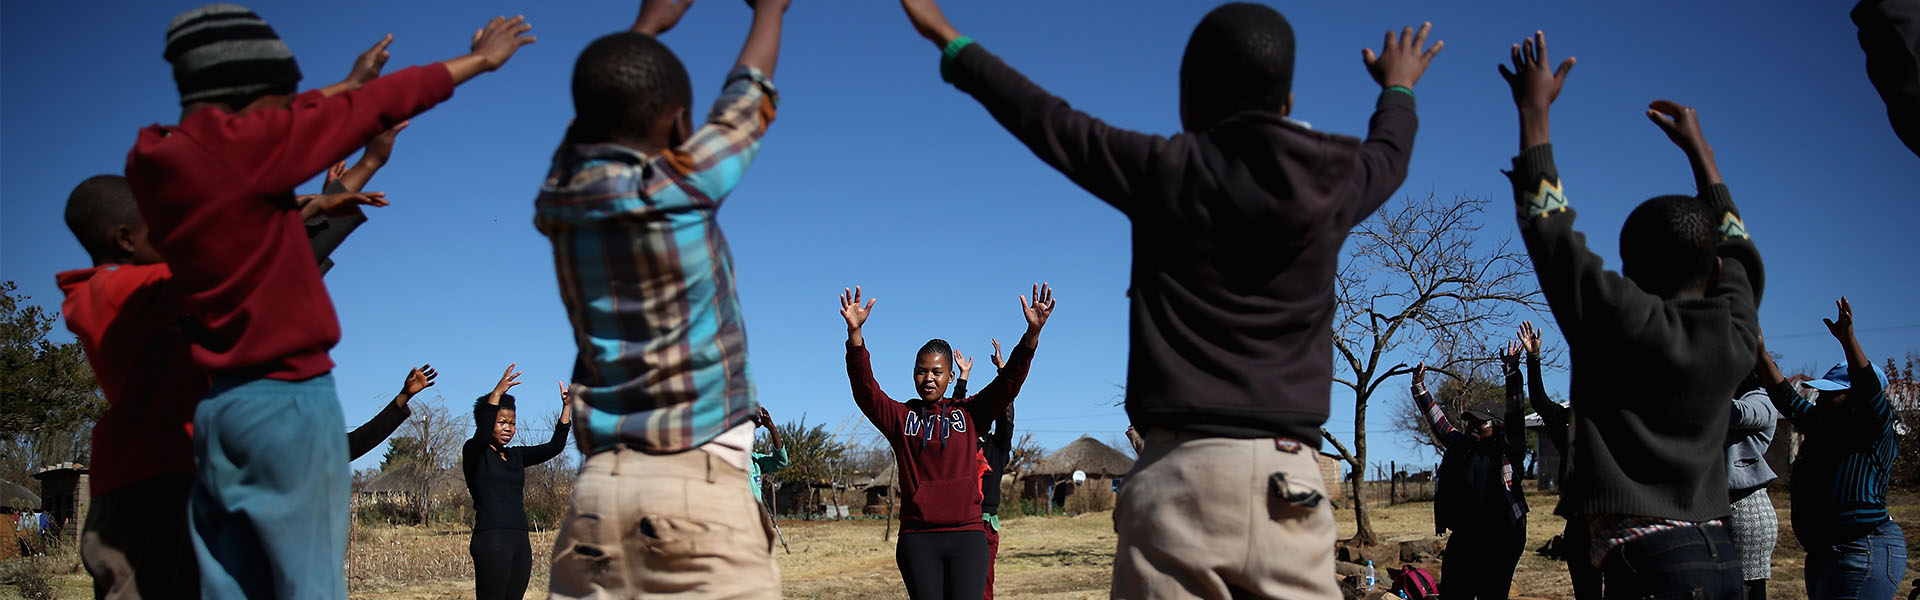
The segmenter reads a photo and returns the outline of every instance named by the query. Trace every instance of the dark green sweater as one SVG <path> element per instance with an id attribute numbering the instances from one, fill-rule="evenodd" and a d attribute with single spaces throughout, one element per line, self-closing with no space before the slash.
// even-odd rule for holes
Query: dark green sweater
<path id="1" fill-rule="evenodd" d="M 1548 144 L 1528 148 L 1515 158 L 1509 176 L 1515 191 L 1520 228 L 1543 291 L 1571 352 L 1572 439 L 1560 513 L 1594 515 L 1625 515 L 1701 522 L 1730 516 L 1723 445 L 1730 415 L 1726 403 L 1755 362 L 1758 332 L 1757 311 L 1763 283 L 1761 262 L 1724 184 L 1705 186 L 1697 196 L 1720 216 L 1722 272 L 1700 299 L 1664 299 L 1644 291 L 1620 274 L 1606 269 L 1573 226 L 1575 213 L 1568 204 Z"/>

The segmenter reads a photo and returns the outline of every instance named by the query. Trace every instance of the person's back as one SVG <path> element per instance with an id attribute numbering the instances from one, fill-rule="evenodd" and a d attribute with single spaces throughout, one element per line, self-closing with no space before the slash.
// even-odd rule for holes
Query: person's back
<path id="1" fill-rule="evenodd" d="M 1218 597 L 1248 593 L 1276 597 L 1333 597 L 1333 523 L 1313 453 L 1328 415 L 1335 278 L 1340 248 L 1349 231 L 1382 204 L 1404 179 L 1417 123 L 1412 88 L 1442 45 L 1426 46 L 1427 26 L 1390 34 L 1380 54 L 1365 51 L 1365 64 L 1381 88 L 1366 141 L 1319 133 L 1287 118 L 1293 104 L 1294 39 L 1291 25 L 1272 8 L 1248 3 L 1227 3 L 1209 12 L 1193 30 L 1181 63 L 1180 88 L 1182 133 L 1167 138 L 1118 129 L 1069 107 L 955 29 L 932 0 L 906 0 L 902 3 L 918 32 L 943 50 L 942 77 L 973 97 L 1042 160 L 1131 219 L 1133 241 L 1126 411 L 1147 442 L 1115 512 L 1119 547 L 1113 584 L 1116 596 L 1182 593 Z M 1249 522 L 1243 517 L 1271 501 L 1278 494 L 1289 508 L 1286 517 Z M 1244 531 L 1249 544 L 1221 543 L 1209 531 Z"/>
<path id="2" fill-rule="evenodd" d="M 1568 58 L 1555 70 L 1547 65 L 1544 34 L 1538 32 L 1512 49 L 1513 70 L 1501 64 L 1520 117 L 1520 151 L 1507 174 L 1515 194 L 1516 219 L 1545 297 L 1567 342 L 1572 363 L 1569 394 L 1575 401 L 1569 462 L 1559 513 L 1586 519 L 1591 537 L 1585 558 L 1603 571 L 1609 595 L 1663 595 L 1705 588 L 1712 597 L 1735 597 L 1740 593 L 1739 570 L 1723 519 L 1731 515 L 1723 447 L 1730 415 L 1727 402 L 1750 367 L 1758 336 L 1757 312 L 1763 288 L 1763 267 L 1691 109 L 1663 99 L 1652 103 L 1646 113 L 1688 157 L 1698 189 L 1696 196 L 1661 195 L 1639 204 L 1621 227 L 1621 271 L 1610 271 L 1573 226 L 1576 216 L 1554 162 L 1547 114 L 1575 60 Z"/>
<path id="3" fill-rule="evenodd" d="M 645 0 L 630 30 L 599 37 L 576 58 L 571 83 L 574 115 L 534 203 L 534 225 L 551 241 L 560 296 L 568 314 L 577 351 L 572 389 L 581 414 L 577 444 L 585 455 L 552 554 L 549 594 L 554 598 L 644 595 L 667 589 L 699 597 L 778 595 L 779 577 L 772 553 L 773 524 L 755 499 L 749 477 L 756 398 L 751 378 L 744 318 L 734 285 L 733 258 L 714 216 L 750 167 L 776 110 L 778 95 L 772 80 L 787 0 L 755 0 L 748 38 L 704 121 L 697 126 L 686 67 L 657 37 L 678 23 L 692 1 Z M 699 545 L 658 544 L 659 537 L 682 527 L 714 532 Z"/>

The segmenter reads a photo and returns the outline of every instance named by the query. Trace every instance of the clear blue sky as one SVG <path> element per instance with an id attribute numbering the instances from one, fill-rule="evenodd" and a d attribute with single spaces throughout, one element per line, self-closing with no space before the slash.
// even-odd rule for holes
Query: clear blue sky
<path id="1" fill-rule="evenodd" d="M 1394 3 L 1284 3 L 1298 37 L 1295 116 L 1328 131 L 1361 135 L 1377 89 L 1361 66 L 1360 51 L 1388 29 L 1429 19 L 1447 47 L 1417 88 L 1422 124 L 1404 193 L 1492 195 L 1488 236 L 1512 234 L 1502 168 L 1516 151 L 1517 131 L 1509 96 L 1494 69 L 1513 41 L 1544 27 L 1553 53 L 1581 59 L 1554 113 L 1559 164 L 1594 250 L 1613 258 L 1619 223 L 1638 200 L 1692 189 L 1686 161 L 1641 114 L 1648 100 L 1667 97 L 1695 106 L 1770 270 L 1762 320 L 1785 367 L 1831 365 L 1841 356 L 1819 322 L 1840 293 L 1852 297 L 1865 346 L 1878 360 L 1920 348 L 1914 264 L 1920 161 L 1897 142 L 1865 74 L 1846 4 L 1774 2 L 1737 9 L 1688 3 L 1512 4 Z M 970 99 L 938 79 L 936 50 L 914 34 L 894 2 L 795 1 L 776 80 L 784 100 L 757 164 L 720 214 L 737 263 L 760 398 L 781 421 L 802 417 L 873 440 L 848 398 L 835 294 L 858 283 L 881 301 L 867 332 L 882 382 L 894 395 L 909 396 L 912 352 L 932 336 L 984 357 L 990 336 L 1011 344 L 1023 328 L 1015 298 L 1037 280 L 1054 284 L 1061 302 L 1021 399 L 1020 426 L 1054 449 L 1083 433 L 1110 440 L 1128 424 L 1116 401 L 1125 378 L 1128 231 L 1125 219 L 1032 158 Z M 463 88 L 401 135 L 392 163 L 368 186 L 391 197 L 337 254 L 328 282 L 345 333 L 332 357 L 348 423 L 364 421 L 392 396 L 409 366 L 431 361 L 442 373 L 437 391 L 458 414 L 513 360 L 528 371 L 521 401 L 543 413 L 574 357 L 546 242 L 532 227 L 532 199 L 571 110 L 567 87 L 573 58 L 593 37 L 626 27 L 638 3 L 360 2 L 250 2 L 293 47 L 311 87 L 338 81 L 356 54 L 388 32 L 395 34 L 390 70 L 463 54 L 472 30 L 496 14 L 526 14 L 540 39 L 501 70 Z M 60 218 L 69 189 L 88 175 L 119 171 L 139 126 L 178 119 L 177 96 L 162 54 L 165 25 L 194 2 L 125 3 L 82 9 L 50 3 L 7 2 L 0 12 L 0 278 L 15 280 L 35 304 L 58 306 L 53 273 L 89 263 Z M 1209 2 L 996 2 L 950 2 L 955 25 L 1076 106 L 1120 126 L 1167 134 L 1178 129 L 1175 80 L 1180 49 Z M 701 114 L 744 39 L 749 13 L 739 1 L 703 0 L 666 40 L 690 68 Z M 1373 460 L 1434 460 L 1384 433 L 1400 384 L 1371 409 Z M 1352 402 L 1335 393 L 1330 430 L 1350 434 Z M 993 369 L 982 361 L 975 379 L 983 386 Z"/>

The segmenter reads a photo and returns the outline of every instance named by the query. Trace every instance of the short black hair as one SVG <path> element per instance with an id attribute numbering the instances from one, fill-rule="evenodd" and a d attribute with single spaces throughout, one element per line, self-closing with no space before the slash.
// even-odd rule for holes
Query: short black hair
<path id="1" fill-rule="evenodd" d="M 122 252 L 115 244 L 114 231 L 121 226 L 136 227 L 144 222 L 125 178 L 121 175 L 103 174 L 87 178 L 70 193 L 65 210 L 65 219 L 70 230 L 96 263 L 106 262 Z"/>
<path id="2" fill-rule="evenodd" d="M 1270 7 L 1242 2 L 1231 2 L 1210 11 L 1195 28 L 1187 44 L 1180 71 L 1180 97 L 1183 128 L 1190 132 L 1203 132 L 1236 113 L 1249 110 L 1278 112 L 1287 104 L 1294 72 L 1295 44 L 1293 30 L 1285 17 Z"/>
<path id="3" fill-rule="evenodd" d="M 1690 196 L 1668 195 L 1649 199 L 1634 209 L 1622 226 L 1620 241 L 1623 274 L 1643 290 L 1663 298 L 1673 298 L 1687 291 L 1704 288 L 1715 272 L 1717 237 L 1711 212 L 1703 201 Z"/>
<path id="4" fill-rule="evenodd" d="M 942 339 L 936 338 L 928 341 L 922 346 L 916 356 L 938 355 L 946 357 L 951 371 L 954 367 L 953 353 L 949 343 Z"/>
<path id="5" fill-rule="evenodd" d="M 490 394 L 483 395 L 476 399 L 473 411 L 473 415 L 477 428 L 484 431 L 491 431 L 491 423 L 483 422 L 482 413 L 489 406 L 488 401 Z M 493 410 L 497 415 L 497 411 L 517 411 L 514 397 L 510 394 L 501 394 L 497 408 Z"/>
<path id="6" fill-rule="evenodd" d="M 617 134 L 633 137 L 645 137 L 658 117 L 675 108 L 691 106 L 691 84 L 685 67 L 670 49 L 652 36 L 631 31 L 602 36 L 583 50 L 576 61 L 571 85 L 576 118 L 573 130 L 597 140 Z"/>

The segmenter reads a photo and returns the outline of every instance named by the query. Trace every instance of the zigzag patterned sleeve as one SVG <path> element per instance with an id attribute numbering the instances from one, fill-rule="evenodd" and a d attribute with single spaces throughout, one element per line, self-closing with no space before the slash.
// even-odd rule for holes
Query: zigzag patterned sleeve
<path id="1" fill-rule="evenodd" d="M 1616 272 L 1606 270 L 1604 260 L 1589 249 L 1582 234 L 1573 228 L 1576 212 L 1572 208 L 1554 162 L 1551 145 L 1543 144 L 1527 148 L 1513 160 L 1513 169 L 1507 173 L 1515 193 L 1517 220 L 1543 293 L 1568 344 L 1577 346 L 1591 328 L 1660 327 L 1664 321 L 1655 317 L 1663 308 L 1659 298 L 1643 291 Z"/>

